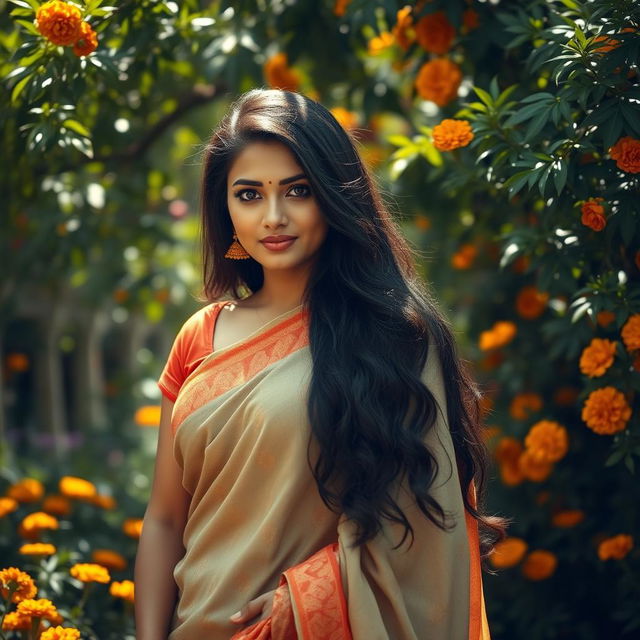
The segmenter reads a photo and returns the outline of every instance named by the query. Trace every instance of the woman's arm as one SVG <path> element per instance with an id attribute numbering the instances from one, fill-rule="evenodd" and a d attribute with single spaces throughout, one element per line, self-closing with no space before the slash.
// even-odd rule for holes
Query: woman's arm
<path id="1" fill-rule="evenodd" d="M 177 589 L 173 576 L 174 567 L 184 553 L 182 538 L 191 496 L 183 489 L 181 481 L 182 474 L 173 454 L 173 436 L 170 423 L 173 403 L 163 396 L 162 401 L 158 444 L 151 495 L 145 514 L 137 552 L 134 572 L 136 589 L 135 608 L 136 640 L 165 640 L 168 635 L 177 596 Z"/>

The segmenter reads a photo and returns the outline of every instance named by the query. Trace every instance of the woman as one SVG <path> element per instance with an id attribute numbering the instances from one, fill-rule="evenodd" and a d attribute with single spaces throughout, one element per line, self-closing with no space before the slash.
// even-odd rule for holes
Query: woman
<path id="1" fill-rule="evenodd" d="M 411 251 L 386 209 L 348 134 L 324 107 L 304 96 L 287 91 L 255 89 L 239 97 L 214 132 L 206 149 L 202 186 L 202 241 L 206 305 L 189 318 L 179 331 L 158 384 L 163 395 L 156 469 L 135 565 L 137 640 L 259 638 L 319 640 L 488 639 L 479 560 L 492 544 L 478 535 L 478 522 L 496 536 L 503 535 L 504 521 L 483 516 L 475 503 L 484 486 L 486 460 L 479 427 L 478 394 L 457 357 L 451 330 L 414 271 Z"/>

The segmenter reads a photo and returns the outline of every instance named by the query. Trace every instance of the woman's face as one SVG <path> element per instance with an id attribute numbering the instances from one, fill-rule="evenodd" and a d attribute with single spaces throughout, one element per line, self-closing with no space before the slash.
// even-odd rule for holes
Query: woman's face
<path id="1" fill-rule="evenodd" d="M 249 144 L 237 155 L 230 168 L 227 178 L 227 202 L 232 223 L 240 243 L 249 254 L 266 269 L 293 269 L 311 262 L 322 245 L 327 233 L 328 226 L 302 169 L 293 154 L 287 146 L 277 141 L 257 141 Z M 269 244 L 263 240 L 270 236 L 289 236 L 295 238 L 292 242 Z"/>

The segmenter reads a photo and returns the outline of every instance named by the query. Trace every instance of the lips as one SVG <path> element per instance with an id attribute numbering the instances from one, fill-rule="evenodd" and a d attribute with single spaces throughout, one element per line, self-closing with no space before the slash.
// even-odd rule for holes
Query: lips
<path id="1" fill-rule="evenodd" d="M 277 236 L 268 236 L 262 239 L 261 242 L 277 243 L 295 239 L 295 236 L 285 235 L 281 235 Z"/>

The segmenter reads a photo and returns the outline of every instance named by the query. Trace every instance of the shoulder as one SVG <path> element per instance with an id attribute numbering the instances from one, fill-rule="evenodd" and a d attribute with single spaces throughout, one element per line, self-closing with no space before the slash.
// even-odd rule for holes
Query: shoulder
<path id="1" fill-rule="evenodd" d="M 204 326 L 208 325 L 214 317 L 226 303 L 226 301 L 215 301 L 205 305 L 191 314 L 183 323 L 178 334 L 190 334 L 198 331 Z"/>

